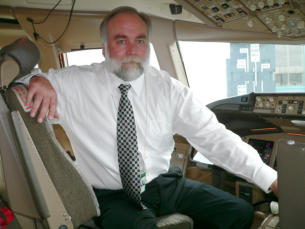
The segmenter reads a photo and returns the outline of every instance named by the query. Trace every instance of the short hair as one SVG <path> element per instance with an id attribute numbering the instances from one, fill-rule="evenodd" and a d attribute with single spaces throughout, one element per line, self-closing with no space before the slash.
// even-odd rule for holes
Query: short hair
<path id="1" fill-rule="evenodd" d="M 107 44 L 107 27 L 109 22 L 112 18 L 118 14 L 123 13 L 131 13 L 136 15 L 142 19 L 145 23 L 147 27 L 147 32 L 148 40 L 150 39 L 151 29 L 151 23 L 150 19 L 146 14 L 138 12 L 135 8 L 124 6 L 123 7 L 119 7 L 114 9 L 108 14 L 106 16 L 103 20 L 100 26 L 100 34 L 102 41 L 103 44 Z"/>

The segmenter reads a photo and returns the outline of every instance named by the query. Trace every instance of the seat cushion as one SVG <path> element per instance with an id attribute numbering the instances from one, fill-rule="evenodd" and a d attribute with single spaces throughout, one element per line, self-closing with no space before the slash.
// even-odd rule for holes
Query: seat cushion
<path id="1" fill-rule="evenodd" d="M 193 227 L 193 220 L 189 217 L 188 216 L 177 213 L 173 214 L 160 217 L 157 218 L 157 224 L 158 228 L 163 229 L 192 229 Z M 94 229 L 98 229 L 99 227 L 95 225 L 93 220 L 91 220 L 86 223 L 80 226 L 80 229 L 87 228 Z"/>
<path id="2" fill-rule="evenodd" d="M 160 217 L 158 217 L 157 226 L 161 229 L 192 229 L 193 227 L 193 220 L 189 217 L 188 216 L 177 213 L 173 214 Z"/>

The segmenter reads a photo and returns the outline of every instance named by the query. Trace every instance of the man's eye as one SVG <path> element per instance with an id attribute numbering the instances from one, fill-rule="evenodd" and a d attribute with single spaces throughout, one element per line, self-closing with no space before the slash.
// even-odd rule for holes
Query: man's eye
<path id="1" fill-rule="evenodd" d="M 118 40 L 118 43 L 121 44 L 126 44 L 126 41 L 124 40 Z"/>
<path id="2" fill-rule="evenodd" d="M 145 40 L 137 40 L 137 43 L 140 44 L 144 44 L 145 42 Z"/>

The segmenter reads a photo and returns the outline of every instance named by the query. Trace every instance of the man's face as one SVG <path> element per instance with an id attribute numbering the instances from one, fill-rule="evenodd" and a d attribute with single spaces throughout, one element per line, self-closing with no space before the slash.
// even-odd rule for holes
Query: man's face
<path id="1" fill-rule="evenodd" d="M 109 22 L 107 26 L 107 38 L 106 59 L 110 66 L 110 70 L 112 71 L 121 78 L 126 81 L 133 80 L 140 76 L 143 72 L 144 66 L 147 61 L 149 52 L 148 48 L 147 29 L 146 23 L 142 19 L 136 15 L 131 13 L 121 13 L 114 16 Z"/>

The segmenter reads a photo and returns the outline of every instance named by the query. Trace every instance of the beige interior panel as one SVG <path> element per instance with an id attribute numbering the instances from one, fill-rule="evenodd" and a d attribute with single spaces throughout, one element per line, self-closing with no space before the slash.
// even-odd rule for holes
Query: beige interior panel
<path id="1" fill-rule="evenodd" d="M 23 29 L 32 39 L 36 44 L 39 49 L 41 54 L 41 58 L 39 64 L 42 71 L 46 71 L 50 68 L 58 69 L 60 66 L 58 58 L 58 47 L 54 45 L 50 45 L 46 43 L 40 39 L 35 42 L 32 25 L 27 19 L 29 16 L 29 10 L 21 8 L 16 8 L 15 13 L 16 17 Z M 35 25 L 36 29 L 40 36 L 49 41 L 52 41 L 58 37 L 64 29 L 65 23 L 62 22 L 62 20 L 67 19 L 62 13 L 61 15 L 55 16 L 50 17 L 46 24 L 43 24 L 43 27 L 39 25 Z M 40 21 L 46 15 L 47 11 L 45 10 L 35 10 L 31 9 L 31 18 L 35 21 Z"/>
<path id="2" fill-rule="evenodd" d="M 0 157 L 0 193 L 2 197 L 6 200 L 8 200 L 7 190 L 6 186 L 4 173 L 3 166 L 3 162 L 1 156 Z"/>
<path id="3" fill-rule="evenodd" d="M 0 32 L 1 36 L 0 43 L 0 48 L 5 46 L 12 42 L 13 41 L 21 37 L 26 37 L 27 35 L 20 25 L 11 24 L 5 23 L 1 23 L 0 21 Z"/>
<path id="4" fill-rule="evenodd" d="M 35 222 L 34 219 L 26 217 L 22 215 L 17 213 L 17 215 L 15 212 L 15 216 L 20 226 L 21 225 L 22 229 L 34 229 L 32 228 L 39 229 L 44 229 L 40 222 Z"/>
<path id="5" fill-rule="evenodd" d="M 177 78 L 176 75 L 176 69 L 174 68 L 173 59 L 170 50 L 170 45 L 174 43 L 175 41 L 175 37 L 173 23 L 172 21 L 154 17 L 152 19 L 152 35 L 151 40 L 154 46 L 155 51 L 157 55 L 158 61 L 161 69 L 163 69 L 170 73 L 172 76 Z"/>

